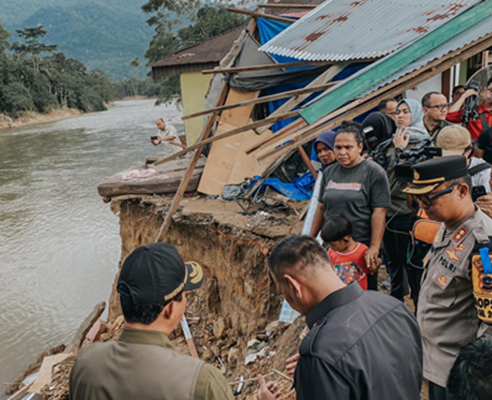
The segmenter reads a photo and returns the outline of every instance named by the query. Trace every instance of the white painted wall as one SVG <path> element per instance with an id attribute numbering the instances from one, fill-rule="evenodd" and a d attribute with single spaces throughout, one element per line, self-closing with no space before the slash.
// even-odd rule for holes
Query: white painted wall
<path id="1" fill-rule="evenodd" d="M 420 102 L 423 96 L 430 91 L 434 91 L 441 92 L 442 88 L 442 74 L 438 74 L 414 88 L 406 91 L 405 97 L 410 98 L 416 100 Z"/>

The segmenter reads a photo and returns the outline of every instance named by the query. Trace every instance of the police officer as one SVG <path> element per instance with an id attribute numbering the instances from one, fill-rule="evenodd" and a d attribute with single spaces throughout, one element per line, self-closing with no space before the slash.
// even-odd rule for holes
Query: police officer
<path id="1" fill-rule="evenodd" d="M 414 177 L 412 184 L 404 191 L 413 197 L 431 219 L 443 222 L 424 261 L 425 271 L 422 280 L 422 286 L 418 303 L 418 322 L 422 333 L 424 350 L 424 377 L 429 380 L 429 400 L 447 399 L 445 387 L 450 370 L 461 349 L 479 336 L 492 335 L 492 302 L 492 268 L 489 255 L 492 251 L 490 240 L 492 236 L 492 220 L 474 205 L 471 195 L 471 179 L 468 174 L 466 158 L 462 156 L 449 156 L 434 159 L 419 163 L 413 167 Z"/>

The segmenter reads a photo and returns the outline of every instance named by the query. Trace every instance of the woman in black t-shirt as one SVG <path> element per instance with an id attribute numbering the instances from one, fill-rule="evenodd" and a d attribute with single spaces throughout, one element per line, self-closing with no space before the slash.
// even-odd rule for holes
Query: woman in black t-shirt
<path id="1" fill-rule="evenodd" d="M 389 186 L 387 176 L 383 168 L 374 162 L 362 158 L 363 138 L 360 125 L 356 123 L 344 123 L 336 134 L 334 147 L 336 160 L 339 162 L 328 166 L 323 173 L 318 205 L 309 236 L 316 237 L 327 219 L 332 215 L 341 215 L 351 222 L 353 229 L 353 239 L 364 244 L 369 247 L 365 255 L 367 267 L 376 267 L 384 231 L 386 211 L 390 204 Z M 369 289 L 377 290 L 377 276 L 373 275 L 369 280 Z"/>

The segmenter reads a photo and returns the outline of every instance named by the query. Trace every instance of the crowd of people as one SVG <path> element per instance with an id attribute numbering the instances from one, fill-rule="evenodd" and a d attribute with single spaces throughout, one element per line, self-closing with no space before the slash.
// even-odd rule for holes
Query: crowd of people
<path id="1" fill-rule="evenodd" d="M 423 377 L 429 381 L 429 400 L 492 400 L 492 219 L 491 166 L 487 157 L 492 154 L 492 82 L 490 78 L 482 96 L 484 100 L 478 108 L 479 118 L 463 122 L 461 108 L 468 97 L 479 94 L 458 86 L 453 92 L 453 103 L 449 105 L 443 93 L 427 93 L 420 103 L 410 99 L 387 99 L 360 124 L 346 121 L 336 132 L 326 131 L 315 140 L 314 148 L 322 165 L 321 191 L 309 236 L 292 236 L 280 242 L 269 257 L 269 269 L 276 287 L 293 309 L 305 316 L 309 331 L 300 346 L 299 353 L 286 360 L 286 371 L 293 375 L 297 400 L 356 399 L 367 400 L 420 399 Z M 233 399 L 233 394 L 222 374 L 213 366 L 176 352 L 168 337 L 179 324 L 185 312 L 186 300 L 184 293 L 202 285 L 203 273 L 198 263 L 186 264 L 171 244 L 155 243 L 137 249 L 124 261 L 117 286 L 126 326 L 118 341 L 87 346 L 80 352 L 70 378 L 70 398 L 74 400 L 97 399 Z M 283 396 L 275 382 L 267 382 L 260 374 L 257 400 L 272 400 Z M 378 271 L 383 263 L 390 278 L 389 295 L 378 292 Z M 413 225 L 418 221 L 429 222 L 430 240 L 420 238 Z M 414 306 L 412 312 L 404 300 L 409 293 Z M 319 233 L 323 244 L 315 240 Z"/>

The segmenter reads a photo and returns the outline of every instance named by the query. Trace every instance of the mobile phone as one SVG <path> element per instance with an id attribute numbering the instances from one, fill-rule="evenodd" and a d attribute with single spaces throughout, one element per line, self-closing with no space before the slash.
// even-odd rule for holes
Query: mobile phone
<path id="1" fill-rule="evenodd" d="M 482 185 L 480 186 L 474 186 L 471 193 L 472 195 L 473 202 L 475 202 L 478 198 L 487 194 L 486 191 L 485 187 Z"/>
<path id="2" fill-rule="evenodd" d="M 157 140 L 158 140 L 158 136 L 151 136 L 150 139 L 154 141 Z"/>

